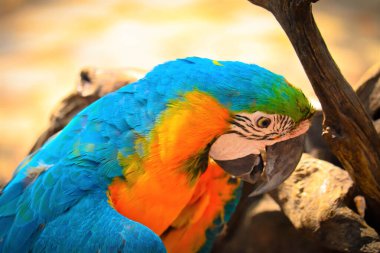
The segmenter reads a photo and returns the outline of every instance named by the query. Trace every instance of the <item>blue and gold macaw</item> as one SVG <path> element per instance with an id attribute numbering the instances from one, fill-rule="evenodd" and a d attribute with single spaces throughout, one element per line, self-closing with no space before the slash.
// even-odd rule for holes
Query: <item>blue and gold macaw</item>
<path id="1" fill-rule="evenodd" d="M 192 57 L 168 62 L 156 67 L 142 79 L 100 99 L 81 111 L 62 131 L 52 138 L 39 150 L 25 159 L 18 167 L 13 178 L 3 190 L 0 196 L 0 252 L 194 252 L 208 252 L 214 238 L 223 225 L 230 217 L 239 199 L 241 179 L 255 185 L 254 195 L 276 188 L 293 171 L 301 155 L 303 135 L 307 130 L 314 110 L 302 92 L 287 82 L 284 78 L 258 66 L 239 62 L 221 61 Z"/>

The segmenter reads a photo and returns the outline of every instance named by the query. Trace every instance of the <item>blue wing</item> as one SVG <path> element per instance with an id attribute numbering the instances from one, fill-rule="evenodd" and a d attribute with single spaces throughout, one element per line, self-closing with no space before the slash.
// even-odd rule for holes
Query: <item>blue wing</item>
<path id="1" fill-rule="evenodd" d="M 13 178 L 0 194 L 0 252 L 27 252 L 34 247 L 35 243 L 42 245 L 41 236 L 47 235 L 47 230 L 54 232 L 50 224 L 59 221 L 63 222 L 69 213 L 74 216 L 73 210 L 92 193 L 101 191 L 105 197 L 107 188 L 113 178 L 123 176 L 121 167 L 117 159 L 119 152 L 124 156 L 140 151 L 134 147 L 136 137 L 147 136 L 155 121 L 159 112 L 165 108 L 166 101 L 170 99 L 165 89 L 159 89 L 160 85 L 148 87 L 151 83 L 143 80 L 127 86 L 98 100 L 82 111 L 59 133 L 34 154 L 26 158 L 17 169 Z M 122 224 L 132 224 L 131 221 L 123 220 Z M 63 229 L 61 235 L 69 236 Z M 119 232 L 127 235 L 127 229 Z M 102 231 L 98 231 L 98 238 Z M 108 238 L 105 233 L 103 238 Z"/>
<path id="2" fill-rule="evenodd" d="M 35 243 L 41 244 L 41 236 L 47 235 L 47 230 L 54 232 L 50 224 L 60 221 L 64 224 L 64 217 L 69 217 L 68 213 L 75 215 L 72 211 L 89 205 L 85 199 L 95 192 L 101 192 L 105 199 L 108 186 L 114 177 L 122 176 L 122 169 L 118 161 L 117 157 L 120 152 L 125 156 L 134 152 L 134 141 L 136 137 L 144 134 L 154 122 L 153 115 L 149 116 L 144 105 L 148 99 L 144 96 L 135 95 L 139 92 L 132 87 L 132 90 L 115 92 L 97 101 L 76 116 L 58 135 L 47 142 L 39 151 L 27 158 L 17 169 L 13 178 L 0 194 L 0 252 L 27 252 L 34 247 Z M 110 218 L 116 220 L 127 226 L 135 224 L 114 214 Z M 108 238 L 109 231 L 98 230 L 97 236 L 101 237 L 101 232 L 105 232 L 103 238 Z M 126 238 L 129 230 L 125 229 L 119 232 Z M 109 207 L 111 210 L 100 209 L 110 214 L 113 208 Z M 67 231 L 63 230 L 61 235 L 68 236 Z M 130 242 L 126 241 L 125 248 L 129 247 Z M 138 230 L 132 229 L 133 235 Z"/>
<path id="3" fill-rule="evenodd" d="M 30 175 L 20 182 L 9 185 L 0 198 L 0 252 L 27 252 L 31 250 L 38 252 L 68 252 L 76 249 L 81 252 L 117 252 L 166 252 L 159 237 L 146 227 L 122 216 L 113 209 L 107 201 L 106 193 L 100 186 L 105 183 L 100 182 L 91 170 L 84 167 L 64 166 L 57 164 L 53 168 Z"/>
<path id="4" fill-rule="evenodd" d="M 143 253 L 156 252 L 166 252 L 163 244 L 161 240 L 156 234 L 146 227 L 122 216 L 113 209 L 102 194 L 93 194 L 83 199 L 63 215 L 46 225 L 35 244 L 32 252 L 123 252 L 134 253 L 139 252 Z"/>

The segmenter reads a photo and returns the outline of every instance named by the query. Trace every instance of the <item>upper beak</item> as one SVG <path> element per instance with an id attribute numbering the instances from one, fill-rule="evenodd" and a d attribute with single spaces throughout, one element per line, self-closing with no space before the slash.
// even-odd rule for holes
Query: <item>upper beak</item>
<path id="1" fill-rule="evenodd" d="M 229 173 L 244 180 L 254 185 L 254 189 L 250 196 L 254 196 L 259 195 L 274 189 L 289 177 L 296 167 L 302 155 L 305 136 L 304 134 L 272 145 L 266 148 L 266 161 L 261 154 L 252 154 L 238 159 L 225 161 L 215 160 L 216 163 Z"/>

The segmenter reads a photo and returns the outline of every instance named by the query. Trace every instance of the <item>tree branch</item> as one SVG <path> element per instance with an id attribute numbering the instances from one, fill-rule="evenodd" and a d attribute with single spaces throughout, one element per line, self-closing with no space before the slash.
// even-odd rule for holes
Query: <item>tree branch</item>
<path id="1" fill-rule="evenodd" d="M 370 118 L 363 107 L 355 93 L 343 76 L 332 58 L 313 18 L 311 4 L 313 0 L 249 0 L 254 4 L 264 7 L 274 15 L 288 36 L 321 103 L 324 113 L 324 131 L 323 135 L 334 153 L 365 195 L 373 209 L 380 210 L 380 142 Z"/>

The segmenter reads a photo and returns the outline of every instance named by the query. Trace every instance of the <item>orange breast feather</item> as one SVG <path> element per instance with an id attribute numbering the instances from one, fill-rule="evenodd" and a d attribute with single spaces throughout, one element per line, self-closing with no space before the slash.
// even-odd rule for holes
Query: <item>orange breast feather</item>
<path id="1" fill-rule="evenodd" d="M 233 187 L 227 183 L 228 177 L 221 169 L 214 164 L 202 174 L 195 169 L 191 170 L 184 169 L 187 161 L 197 155 L 216 137 L 226 131 L 229 126 L 228 121 L 230 117 L 228 110 L 222 107 L 216 100 L 204 93 L 194 91 L 184 95 L 183 99 L 173 101 L 167 110 L 163 112 L 152 131 L 149 139 L 144 146 L 144 156 L 140 157 L 135 154 L 126 158 L 120 157 L 120 162 L 124 167 L 125 180 L 116 178 L 109 187 L 109 194 L 110 202 L 117 211 L 129 218 L 147 226 L 160 236 L 171 226 L 177 229 L 165 234 L 164 242 L 170 252 L 173 247 L 175 238 L 191 234 L 197 234 L 221 212 L 223 203 L 232 195 Z M 201 235 L 196 241 L 190 240 L 185 244 L 199 245 L 203 239 Z M 189 224 L 198 224 L 190 231 Z"/>
<path id="2" fill-rule="evenodd" d="M 188 204 L 177 218 L 168 232 L 162 236 L 163 240 L 168 252 L 179 252 L 184 253 L 196 252 L 206 243 L 206 230 L 212 228 L 214 220 L 219 217 L 223 220 L 225 204 L 235 197 L 234 193 L 239 186 L 240 182 L 238 180 L 234 183 L 229 182 L 230 176 L 226 173 L 217 165 L 211 160 L 209 166 L 206 171 L 200 178 L 198 182 L 192 198 Z"/>

